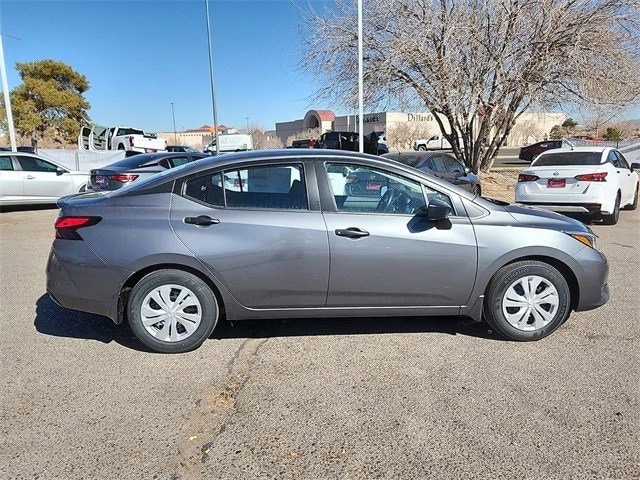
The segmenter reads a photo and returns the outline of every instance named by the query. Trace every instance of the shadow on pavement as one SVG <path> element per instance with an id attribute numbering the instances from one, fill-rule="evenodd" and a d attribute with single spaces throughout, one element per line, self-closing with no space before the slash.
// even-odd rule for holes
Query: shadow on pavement
<path id="1" fill-rule="evenodd" d="M 416 333 L 443 333 L 451 335 L 461 335 L 494 340 L 501 340 L 489 328 L 486 323 L 479 323 L 464 317 L 390 317 L 386 318 L 368 317 L 366 318 L 337 318 L 246 320 L 233 322 L 220 322 L 210 338 L 219 340 L 243 338 L 268 338 L 306 336 L 406 334 Z M 147 348 L 134 337 L 127 324 L 117 325 L 106 317 L 63 308 L 55 304 L 46 293 L 40 297 L 36 304 L 36 317 L 34 323 L 37 331 L 47 335 L 100 341 L 104 343 L 116 342 L 128 348 L 140 351 L 149 352 Z"/>
<path id="2" fill-rule="evenodd" d="M 0 212 L 11 212 L 28 211 L 45 210 L 49 210 L 58 209 L 58 207 L 55 203 L 53 204 L 47 204 L 25 205 L 6 205 L 0 206 Z"/>
<path id="3" fill-rule="evenodd" d="M 127 324 L 117 326 L 111 319 L 98 315 L 62 308 L 52 301 L 48 294 L 44 294 L 36 301 L 36 317 L 34 323 L 36 330 L 41 333 L 53 336 L 93 340 L 108 343 L 114 341 L 124 346 L 132 349 L 147 352 L 151 351 L 134 337 Z"/>

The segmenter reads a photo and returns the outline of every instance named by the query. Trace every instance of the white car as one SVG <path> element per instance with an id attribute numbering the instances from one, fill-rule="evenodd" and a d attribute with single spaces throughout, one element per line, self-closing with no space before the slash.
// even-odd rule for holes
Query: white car
<path id="1" fill-rule="evenodd" d="M 61 197 L 85 191 L 90 173 L 71 170 L 50 160 L 32 154 L 17 152 L 0 152 L 0 206 L 31 204 L 45 204 L 54 203 Z"/>
<path id="2" fill-rule="evenodd" d="M 515 201 L 522 204 L 533 205 L 557 212 L 565 212 L 582 213 L 600 216 L 606 224 L 617 224 L 620 208 L 636 209 L 638 201 L 638 190 L 639 178 L 636 170 L 640 169 L 640 163 L 629 164 L 623 155 L 613 148 L 597 147 L 576 147 L 550 150 L 539 155 L 528 168 L 519 175 L 516 187 Z"/>

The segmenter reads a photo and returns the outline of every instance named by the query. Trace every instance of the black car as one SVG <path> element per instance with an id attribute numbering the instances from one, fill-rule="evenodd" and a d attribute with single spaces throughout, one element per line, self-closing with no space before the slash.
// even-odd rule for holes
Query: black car
<path id="1" fill-rule="evenodd" d="M 140 154 L 129 157 L 107 166 L 97 169 L 90 170 L 90 179 L 87 189 L 96 191 L 107 190 L 116 190 L 131 182 L 141 179 L 149 177 L 155 174 L 199 159 L 207 157 L 211 155 L 196 152 L 190 153 L 183 153 L 161 152 L 163 153 Z"/>
<path id="2" fill-rule="evenodd" d="M 531 162 L 541 153 L 547 150 L 554 149 L 562 148 L 563 142 L 562 140 L 547 140 L 539 142 L 533 144 L 521 147 L 519 153 L 519 159 L 525 161 Z"/>
<path id="3" fill-rule="evenodd" d="M 169 145 L 165 148 L 167 152 L 174 152 L 195 153 L 201 153 L 193 147 L 192 146 L 184 145 Z"/>
<path id="4" fill-rule="evenodd" d="M 423 151 L 418 152 L 395 152 L 383 155 L 385 157 L 413 167 L 417 169 L 431 174 L 451 183 L 461 187 L 477 195 L 481 195 L 481 187 L 480 178 L 467 167 L 450 154 L 437 151 Z"/>
<path id="5" fill-rule="evenodd" d="M 330 131 L 322 134 L 317 148 L 341 150 L 359 152 L 359 132 Z M 364 136 L 364 145 L 363 152 L 376 155 L 382 155 L 388 153 L 388 147 L 383 143 L 379 143 L 378 133 L 374 132 Z"/>

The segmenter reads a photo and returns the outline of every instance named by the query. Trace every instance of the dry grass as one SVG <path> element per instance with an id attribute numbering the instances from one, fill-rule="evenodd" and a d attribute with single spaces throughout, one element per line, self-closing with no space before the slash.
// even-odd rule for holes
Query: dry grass
<path id="1" fill-rule="evenodd" d="M 500 168 L 489 172 L 480 174 L 481 179 L 482 191 L 483 196 L 497 199 L 512 203 L 514 201 L 515 187 L 518 175 L 523 169 L 521 168 Z"/>

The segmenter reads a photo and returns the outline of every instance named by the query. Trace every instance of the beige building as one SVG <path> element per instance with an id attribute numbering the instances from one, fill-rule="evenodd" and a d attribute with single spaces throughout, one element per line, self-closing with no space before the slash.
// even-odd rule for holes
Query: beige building
<path id="1" fill-rule="evenodd" d="M 421 112 L 381 112 L 365 114 L 363 119 L 365 135 L 375 131 L 391 132 L 404 130 L 414 132 L 420 135 L 431 135 L 440 133 L 440 129 L 432 114 Z M 309 110 L 303 119 L 276 123 L 276 134 L 281 141 L 286 144 L 287 139 L 291 136 L 312 129 L 319 128 L 320 134 L 330 131 L 358 131 L 358 115 L 336 116 L 331 110 Z M 560 125 L 567 117 L 561 113 L 526 112 L 518 119 L 507 141 L 506 146 L 517 146 L 545 139 L 554 125 Z M 393 140 L 388 134 L 388 139 L 391 145 Z"/>
<path id="2" fill-rule="evenodd" d="M 187 145 L 201 151 L 212 141 L 214 128 L 213 126 L 204 125 L 197 129 L 188 130 L 181 132 L 157 132 L 157 135 L 166 139 L 168 145 Z M 218 130 L 219 134 L 236 133 L 234 129 L 229 128 L 224 125 L 219 125 Z"/>

